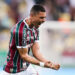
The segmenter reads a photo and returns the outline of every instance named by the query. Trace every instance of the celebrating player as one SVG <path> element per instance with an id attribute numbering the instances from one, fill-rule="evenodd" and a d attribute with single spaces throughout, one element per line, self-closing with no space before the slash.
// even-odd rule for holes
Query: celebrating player
<path id="1" fill-rule="evenodd" d="M 39 40 L 39 31 L 38 29 L 40 25 L 44 22 L 45 22 L 46 14 L 46 12 L 44 8 L 40 5 L 35 5 L 31 8 L 30 15 L 29 17 L 24 19 L 25 20 L 22 20 L 15 25 L 11 30 L 11 34 L 9 46 L 9 51 L 7 57 L 7 63 L 4 67 L 3 69 L 5 70 L 0 75 L 11 75 L 9 74 L 13 75 L 11 74 L 20 75 L 37 75 L 37 73 L 30 64 L 30 63 L 44 67 L 53 69 L 57 70 L 61 67 L 60 66 L 59 64 L 54 64 L 50 61 L 45 59 L 41 53 L 40 50 L 38 42 Z M 35 57 L 30 56 L 29 53 L 31 49 L 32 51 L 32 52 L 34 56 Z"/>

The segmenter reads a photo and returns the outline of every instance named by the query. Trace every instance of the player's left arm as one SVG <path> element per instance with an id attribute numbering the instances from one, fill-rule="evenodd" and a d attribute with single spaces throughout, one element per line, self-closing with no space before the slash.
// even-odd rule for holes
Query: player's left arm
<path id="1" fill-rule="evenodd" d="M 48 62 L 48 60 L 46 60 L 40 51 L 40 48 L 38 42 L 35 42 L 32 47 L 32 50 L 33 54 L 39 61 L 44 62 Z"/>
<path id="2" fill-rule="evenodd" d="M 50 68 L 57 70 L 61 67 L 60 66 L 59 64 L 55 64 L 48 60 L 46 60 L 40 51 L 40 48 L 38 42 L 35 42 L 32 47 L 32 51 L 34 56 L 40 61 L 46 63 L 44 64 L 49 65 L 49 69 Z"/>

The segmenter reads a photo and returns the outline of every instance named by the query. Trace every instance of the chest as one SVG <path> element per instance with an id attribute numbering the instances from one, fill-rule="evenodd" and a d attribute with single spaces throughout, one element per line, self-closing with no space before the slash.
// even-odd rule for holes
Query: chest
<path id="1" fill-rule="evenodd" d="M 37 39 L 38 35 L 38 31 L 34 29 L 30 30 L 26 29 L 24 33 L 24 37 L 25 39 L 28 44 L 32 43 Z"/>

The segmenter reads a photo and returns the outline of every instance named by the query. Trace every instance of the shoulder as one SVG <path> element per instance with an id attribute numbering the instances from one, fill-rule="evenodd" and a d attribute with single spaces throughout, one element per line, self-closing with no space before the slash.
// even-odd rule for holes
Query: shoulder
<path id="1" fill-rule="evenodd" d="M 22 23 L 23 23 L 23 20 L 20 21 L 13 26 L 10 30 L 11 33 L 18 33 Z"/>
<path id="2" fill-rule="evenodd" d="M 17 33 L 22 31 L 24 27 L 25 23 L 24 24 L 23 20 L 19 21 L 16 25 L 16 31 L 15 32 Z"/>

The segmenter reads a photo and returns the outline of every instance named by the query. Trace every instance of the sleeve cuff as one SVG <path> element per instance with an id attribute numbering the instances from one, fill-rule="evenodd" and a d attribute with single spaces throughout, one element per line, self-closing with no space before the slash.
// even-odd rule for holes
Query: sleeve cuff
<path id="1" fill-rule="evenodd" d="M 15 46 L 18 48 L 27 48 L 32 46 L 34 44 L 32 43 L 30 44 L 29 44 L 25 46 Z"/>
<path id="2" fill-rule="evenodd" d="M 27 48 L 27 46 L 17 46 L 17 48 Z"/>
<path id="3" fill-rule="evenodd" d="M 35 42 L 39 42 L 39 40 L 35 40 Z"/>

